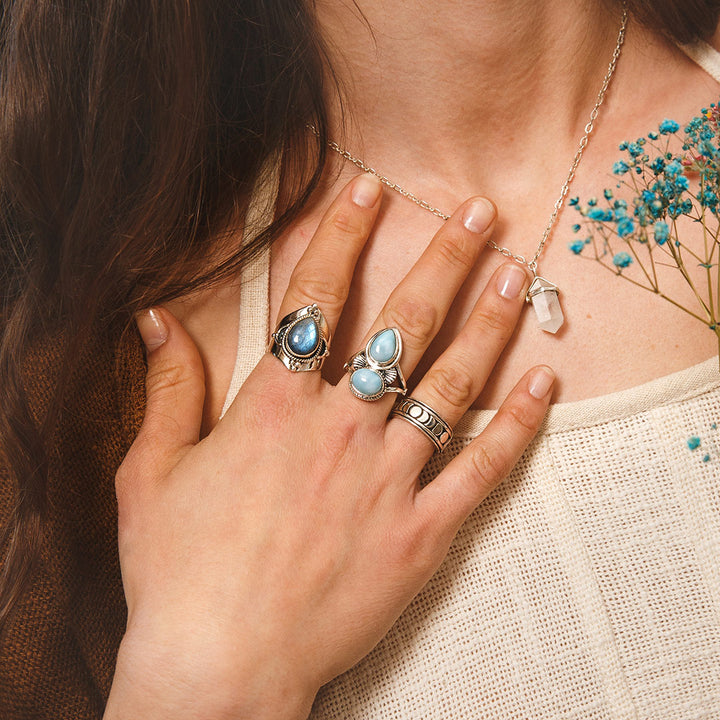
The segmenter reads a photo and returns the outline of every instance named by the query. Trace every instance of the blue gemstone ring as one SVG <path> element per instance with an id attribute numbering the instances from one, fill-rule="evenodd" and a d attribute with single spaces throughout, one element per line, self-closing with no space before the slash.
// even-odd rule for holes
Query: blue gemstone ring
<path id="1" fill-rule="evenodd" d="M 325 358 L 328 354 L 329 330 L 326 319 L 316 304 L 312 304 L 286 315 L 279 323 L 276 330 L 272 335 L 268 350 L 284 364 L 291 372 L 301 372 L 317 370 L 321 368 Z"/>
<path id="2" fill-rule="evenodd" d="M 344 366 L 349 375 L 349 386 L 352 393 L 358 398 L 368 401 L 379 400 L 387 391 L 404 395 L 408 390 L 399 363 L 402 351 L 402 341 L 399 331 L 395 328 L 386 328 L 373 335 L 366 345 L 364 350 L 354 355 Z"/>

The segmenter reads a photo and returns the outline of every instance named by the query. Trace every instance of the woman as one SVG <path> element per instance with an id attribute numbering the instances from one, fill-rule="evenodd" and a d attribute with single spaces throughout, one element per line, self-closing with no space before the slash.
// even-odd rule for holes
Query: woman
<path id="1" fill-rule="evenodd" d="M 720 401 L 708 364 L 716 339 L 669 306 L 568 256 L 569 213 L 547 223 L 562 187 L 584 198 L 598 194 L 621 140 L 639 136 L 668 116 L 687 119 L 717 96 L 717 82 L 670 42 L 709 37 L 718 17 L 716 3 L 632 5 L 626 30 L 620 5 L 588 2 L 425 4 L 365 2 L 289 7 L 151 5 L 107 4 L 95 15 L 53 3 L 35 15 L 20 1 L 5 10 L 5 193 L 11 297 L 6 309 L 3 448 L 23 490 L 4 504 L 9 522 L 6 598 L 11 601 L 3 650 L 3 700 L 11 716 L 254 717 L 701 717 L 720 711 L 717 571 L 711 560 L 720 532 L 709 508 L 717 499 L 709 465 L 677 453 L 684 437 L 708 431 Z M 456 431 L 456 439 L 417 476 L 435 448 L 408 417 L 387 419 L 393 393 L 367 403 L 352 394 L 342 364 L 367 365 L 372 334 L 394 326 L 403 342 L 398 374 L 384 380 L 427 405 Z M 292 372 L 283 317 L 315 302 L 327 320 L 330 351 L 322 371 Z M 567 319 L 557 338 L 541 332 L 524 306 L 529 266 L 483 246 L 491 235 L 495 245 L 537 263 L 561 290 Z M 445 224 L 364 174 L 325 150 L 330 138 L 436 208 L 459 208 Z M 573 180 L 568 171 L 604 80 L 612 81 Z M 142 424 L 142 354 L 134 335 L 118 338 L 129 315 L 148 307 L 137 319 L 147 354 L 147 406 Z M 552 391 L 556 371 L 555 405 L 543 432 L 490 501 L 472 511 L 517 461 L 539 426 Z M 122 589 L 113 542 L 112 479 L 116 471 Z M 449 558 L 396 624 L 395 620 L 437 569 L 461 524 Z M 488 422 L 472 408 L 501 410 Z M 272 326 L 281 333 L 263 354 Z M 257 250 L 273 238 L 271 257 Z"/>

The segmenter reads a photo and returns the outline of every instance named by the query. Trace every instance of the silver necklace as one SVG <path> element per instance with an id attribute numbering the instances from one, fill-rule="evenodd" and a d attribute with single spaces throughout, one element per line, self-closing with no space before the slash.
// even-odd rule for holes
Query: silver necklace
<path id="1" fill-rule="evenodd" d="M 526 295 L 526 302 L 532 303 L 540 328 L 551 333 L 556 333 L 565 321 L 558 297 L 559 291 L 558 287 L 538 274 L 538 261 L 554 227 L 587 144 L 608 88 L 615 71 L 624 41 L 628 17 L 627 7 L 624 2 L 621 23 L 612 57 L 592 111 L 575 155 L 540 241 L 533 256 L 528 260 L 525 256 L 513 253 L 509 248 L 500 246 L 490 240 L 488 245 L 503 255 L 528 268 L 532 273 L 533 279 Z M 329 147 L 339 155 L 363 171 L 374 175 L 386 186 L 422 208 L 443 220 L 447 220 L 450 216 L 396 183 L 333 141 L 329 141 Z M 311 130 L 317 134 L 316 128 L 309 126 Z"/>

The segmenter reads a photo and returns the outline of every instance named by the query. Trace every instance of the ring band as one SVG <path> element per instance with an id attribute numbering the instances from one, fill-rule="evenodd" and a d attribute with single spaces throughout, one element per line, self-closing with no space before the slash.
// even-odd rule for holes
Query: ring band
<path id="1" fill-rule="evenodd" d="M 435 411 L 424 403 L 411 397 L 398 399 L 391 412 L 391 417 L 397 417 L 405 420 L 419 429 L 428 437 L 435 446 L 438 452 L 442 452 L 453 437 L 453 429 Z"/>
<path id="2" fill-rule="evenodd" d="M 349 388 L 356 397 L 366 401 L 379 400 L 387 391 L 404 395 L 408 390 L 399 363 L 402 351 L 402 341 L 399 331 L 395 328 L 386 328 L 374 334 L 367 343 L 364 350 L 351 357 L 344 367 L 349 374 Z"/>
<path id="3" fill-rule="evenodd" d="M 316 370 L 321 368 L 325 358 L 328 354 L 329 328 L 326 319 L 316 304 L 312 304 L 299 309 L 287 315 L 279 322 L 276 330 L 272 335 L 268 350 L 276 357 L 292 372 L 303 372 Z"/>

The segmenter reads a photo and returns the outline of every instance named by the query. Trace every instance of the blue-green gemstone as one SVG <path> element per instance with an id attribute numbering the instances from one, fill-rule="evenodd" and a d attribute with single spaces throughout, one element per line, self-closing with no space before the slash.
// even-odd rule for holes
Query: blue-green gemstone
<path id="1" fill-rule="evenodd" d="M 287 340 L 287 345 L 290 351 L 294 354 L 301 357 L 306 357 L 310 355 L 317 349 L 320 339 L 319 330 L 316 321 L 312 318 L 306 318 L 296 323 L 290 330 Z"/>
<path id="2" fill-rule="evenodd" d="M 384 330 L 377 334 L 373 340 L 369 349 L 369 356 L 376 362 L 382 364 L 386 363 L 393 359 L 397 352 L 397 340 L 393 329 L 389 328 Z"/>
<path id="3" fill-rule="evenodd" d="M 376 395 L 382 390 L 383 384 L 383 379 L 376 371 L 366 368 L 361 368 L 352 373 L 350 381 L 354 389 L 363 396 L 372 397 Z"/>

